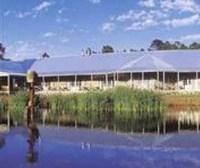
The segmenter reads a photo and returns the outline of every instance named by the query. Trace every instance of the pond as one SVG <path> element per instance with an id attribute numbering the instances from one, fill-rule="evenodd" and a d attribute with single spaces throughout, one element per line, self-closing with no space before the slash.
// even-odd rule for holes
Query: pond
<path id="1" fill-rule="evenodd" d="M 191 167 L 195 168 L 200 167 L 200 134 L 193 132 L 187 132 L 164 134 L 160 135 L 154 134 L 135 134 L 117 133 L 108 131 L 100 130 L 79 129 L 66 127 L 62 127 L 58 128 L 54 126 L 39 126 L 41 137 L 41 141 L 39 141 L 35 144 L 34 151 L 35 159 L 31 161 L 27 159 L 27 154 L 29 151 L 27 140 L 28 133 L 26 127 L 18 127 L 12 128 L 10 132 L 0 136 L 5 138 L 5 144 L 0 147 L 0 162 L 1 168 L 46 168 L 44 167 L 53 168 L 64 168 L 68 167 L 73 168 L 92 168 L 90 167 L 103 168 L 117 167 L 126 168 L 156 167 L 163 168 L 186 168 Z"/>

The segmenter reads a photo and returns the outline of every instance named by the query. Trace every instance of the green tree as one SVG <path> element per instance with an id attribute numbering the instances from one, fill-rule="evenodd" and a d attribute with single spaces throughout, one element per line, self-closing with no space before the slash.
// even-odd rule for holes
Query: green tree
<path id="1" fill-rule="evenodd" d="M 131 48 L 130 51 L 131 52 L 136 52 L 136 50 Z"/>
<path id="2" fill-rule="evenodd" d="M 114 51 L 113 47 L 109 45 L 105 45 L 107 46 L 103 46 L 102 51 L 102 53 L 113 53 Z"/>
<path id="3" fill-rule="evenodd" d="M 150 49 L 153 50 L 162 50 L 164 45 L 163 41 L 159 39 L 154 39 L 156 40 L 153 40 L 150 46 Z"/>
<path id="4" fill-rule="evenodd" d="M 51 56 L 45 52 L 42 54 L 42 58 L 49 58 Z"/>
<path id="5" fill-rule="evenodd" d="M 188 49 L 188 48 L 185 44 L 181 44 L 180 49 Z"/>
<path id="6" fill-rule="evenodd" d="M 92 55 L 92 50 L 89 46 L 86 50 L 86 55 L 88 56 Z"/>
<path id="7" fill-rule="evenodd" d="M 200 43 L 194 42 L 193 43 L 189 45 L 189 49 L 200 49 Z"/>

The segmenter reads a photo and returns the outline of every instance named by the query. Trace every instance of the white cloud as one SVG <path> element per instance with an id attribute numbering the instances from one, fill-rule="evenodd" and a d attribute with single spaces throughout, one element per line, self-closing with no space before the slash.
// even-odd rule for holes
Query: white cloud
<path id="1" fill-rule="evenodd" d="M 51 2 L 45 1 L 43 2 L 37 6 L 35 8 L 36 11 L 41 11 L 42 10 L 49 9 L 47 8 L 51 6 L 55 3 Z"/>
<path id="2" fill-rule="evenodd" d="M 89 33 L 91 31 L 81 28 L 79 31 L 83 33 Z"/>
<path id="3" fill-rule="evenodd" d="M 114 30 L 115 28 L 115 27 L 114 23 L 110 22 L 106 22 L 108 23 L 104 23 L 101 28 L 102 31 L 105 32 L 110 32 Z"/>
<path id="4" fill-rule="evenodd" d="M 8 16 L 13 12 L 9 10 L 7 12 L 6 10 L 3 14 L 4 16 Z"/>
<path id="5" fill-rule="evenodd" d="M 124 25 L 129 25 L 131 26 L 125 28 L 125 30 L 141 30 L 154 26 L 163 26 L 163 25 L 174 28 L 200 24 L 200 5 L 198 4 L 193 0 L 144 0 L 140 0 L 138 4 L 139 5 L 143 7 L 141 10 L 135 10 L 133 9 L 114 17 L 115 18 L 110 19 L 113 23 L 117 24 L 117 22 L 123 22 Z M 144 7 L 148 7 L 148 9 L 144 11 Z"/>
<path id="6" fill-rule="evenodd" d="M 58 23 L 65 23 L 69 21 L 69 19 L 67 18 L 57 17 L 55 21 Z"/>
<path id="7" fill-rule="evenodd" d="M 68 37 L 64 37 L 60 39 L 62 43 L 63 42 L 64 43 L 69 42 L 69 38 Z"/>
<path id="8" fill-rule="evenodd" d="M 53 3 L 55 2 L 51 2 L 45 1 L 43 2 L 37 6 L 33 8 L 28 11 L 11 11 L 9 10 L 3 13 L 5 17 L 6 16 L 13 15 L 15 17 L 20 19 L 24 18 L 28 16 L 31 16 L 32 18 L 36 18 L 39 12 L 43 11 L 44 10 L 48 10 L 49 7 L 55 4 Z"/>
<path id="9" fill-rule="evenodd" d="M 12 58 L 10 59 L 17 60 L 21 60 L 29 57 L 30 59 L 30 57 L 33 58 L 33 57 L 35 58 L 37 56 L 38 52 L 38 50 L 36 46 L 31 42 L 24 42 L 22 43 L 18 45 L 17 45 L 16 49 L 14 46 L 9 52 L 13 54 L 10 54 L 13 56 L 11 56 Z"/>
<path id="10" fill-rule="evenodd" d="M 147 19 L 147 20 L 139 22 L 135 22 L 131 24 L 132 25 L 128 27 L 124 30 L 141 30 L 151 27 L 158 25 L 158 24 L 155 20 L 151 19 Z"/>
<path id="11" fill-rule="evenodd" d="M 44 35 L 44 37 L 52 37 L 57 35 L 53 32 L 46 32 Z"/>
<path id="12" fill-rule="evenodd" d="M 193 15 L 189 17 L 178 19 L 174 19 L 163 21 L 163 24 L 167 26 L 171 26 L 175 28 L 177 27 L 181 27 L 190 26 L 198 23 L 199 25 L 200 18 L 198 14 L 194 14 L 196 15 Z"/>
<path id="13" fill-rule="evenodd" d="M 24 44 L 25 42 L 21 40 L 20 40 L 15 43 L 19 44 Z"/>
<path id="14" fill-rule="evenodd" d="M 155 7 L 156 5 L 156 4 L 155 0 L 141 0 L 141 2 L 140 0 L 138 4 L 141 6 L 148 7 Z"/>
<path id="15" fill-rule="evenodd" d="M 147 12 L 143 10 L 141 11 L 139 11 L 129 10 L 127 13 L 120 15 L 116 18 L 117 21 L 121 21 L 132 20 L 139 19 L 144 16 L 146 16 Z"/>
<path id="16" fill-rule="evenodd" d="M 63 12 L 67 10 L 67 8 L 62 8 L 58 10 L 58 14 L 62 14 Z"/>
<path id="17" fill-rule="evenodd" d="M 180 41 L 193 41 L 200 40 L 200 34 L 191 34 L 189 35 L 188 35 L 180 37 Z"/>
<path id="18" fill-rule="evenodd" d="M 189 12 L 198 13 L 200 9 L 200 5 L 199 5 L 193 0 L 177 0 L 173 1 L 169 0 L 164 0 L 166 1 L 161 1 L 160 4 L 161 8 L 166 11 L 171 10 L 185 12 Z"/>
<path id="19" fill-rule="evenodd" d="M 89 0 L 90 2 L 94 4 L 98 4 L 101 3 L 101 0 Z"/>
<path id="20" fill-rule="evenodd" d="M 16 17 L 20 19 L 24 18 L 33 14 L 32 12 L 23 12 L 25 13 L 20 12 L 16 14 Z"/>
<path id="21" fill-rule="evenodd" d="M 148 19 L 153 19 L 155 20 L 162 19 L 170 16 L 166 13 L 162 11 L 158 10 L 148 10 L 150 11 L 140 10 L 142 11 L 129 10 L 127 13 L 120 15 L 115 19 L 118 21 L 123 21 L 121 22 L 128 21 L 137 21 L 135 20 L 142 21 L 140 20 L 144 21 Z"/>

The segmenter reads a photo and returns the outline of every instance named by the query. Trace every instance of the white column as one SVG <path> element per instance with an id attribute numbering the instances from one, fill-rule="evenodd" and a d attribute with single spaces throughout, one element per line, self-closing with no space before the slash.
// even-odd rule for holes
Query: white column
<path id="1" fill-rule="evenodd" d="M 108 89 L 108 74 L 105 75 L 106 85 L 106 89 Z"/>
<path id="2" fill-rule="evenodd" d="M 93 82 L 93 75 L 91 73 L 91 82 Z"/>
<path id="3" fill-rule="evenodd" d="M 10 94 L 10 77 L 9 73 L 7 77 L 8 89 L 8 94 Z"/>
<path id="4" fill-rule="evenodd" d="M 77 87 L 77 75 L 75 73 L 75 82 L 74 80 L 75 84 L 74 82 L 74 87 Z"/>
<path id="5" fill-rule="evenodd" d="M 163 90 L 165 90 L 165 72 L 163 70 Z"/>
<path id="6" fill-rule="evenodd" d="M 115 77 L 115 73 L 113 73 L 113 84 L 114 88 L 116 86 L 115 79 L 116 81 Z"/>
<path id="7" fill-rule="evenodd" d="M 198 72 L 196 70 L 196 77 L 195 86 L 195 90 L 199 90 L 198 80 L 199 76 L 198 78 Z"/>
<path id="8" fill-rule="evenodd" d="M 142 90 L 144 87 L 144 72 L 142 72 Z"/>
<path id="9" fill-rule="evenodd" d="M 92 88 L 93 76 L 91 73 L 90 80 L 91 80 L 90 83 L 90 90 Z"/>
<path id="10" fill-rule="evenodd" d="M 159 71 L 157 71 L 157 84 L 156 84 L 158 91 L 160 88 L 160 82 L 159 79 L 160 81 L 159 75 Z"/>
<path id="11" fill-rule="evenodd" d="M 130 77 L 131 83 L 131 87 L 133 87 L 133 74 L 134 73 L 130 72 Z"/>
<path id="12" fill-rule="evenodd" d="M 118 84 L 119 78 L 119 74 L 117 73 L 116 72 L 117 77 L 116 82 L 117 80 L 117 86 Z"/>
<path id="13" fill-rule="evenodd" d="M 181 73 L 177 72 L 177 90 L 179 90 L 179 84 L 180 78 L 180 74 Z"/>
<path id="14" fill-rule="evenodd" d="M 60 76 L 57 77 L 58 81 L 58 87 L 57 85 L 58 88 L 56 89 L 60 90 L 61 89 L 60 84 Z"/>
<path id="15" fill-rule="evenodd" d="M 43 86 L 47 85 L 45 83 L 45 78 L 46 77 L 42 76 L 42 80 Z"/>

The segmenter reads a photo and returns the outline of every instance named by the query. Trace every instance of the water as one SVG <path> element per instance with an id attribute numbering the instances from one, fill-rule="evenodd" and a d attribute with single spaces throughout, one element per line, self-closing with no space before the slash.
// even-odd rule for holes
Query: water
<path id="1" fill-rule="evenodd" d="M 3 168 L 64 168 L 68 167 L 73 168 L 108 168 L 112 167 L 123 168 L 150 168 L 154 167 L 165 168 L 186 168 L 190 167 L 195 168 L 200 167 L 200 134 L 189 132 L 169 134 L 164 135 L 148 134 L 129 134 L 117 133 L 100 130 L 93 131 L 85 129 L 66 128 L 66 127 L 57 128 L 52 126 L 43 127 L 39 127 L 42 141 L 36 144 L 34 149 L 35 159 L 31 164 L 27 159 L 28 148 L 27 137 L 27 130 L 22 127 L 14 128 L 8 133 L 4 135 L 5 141 L 5 145 L 0 148 L 0 167 Z"/>

